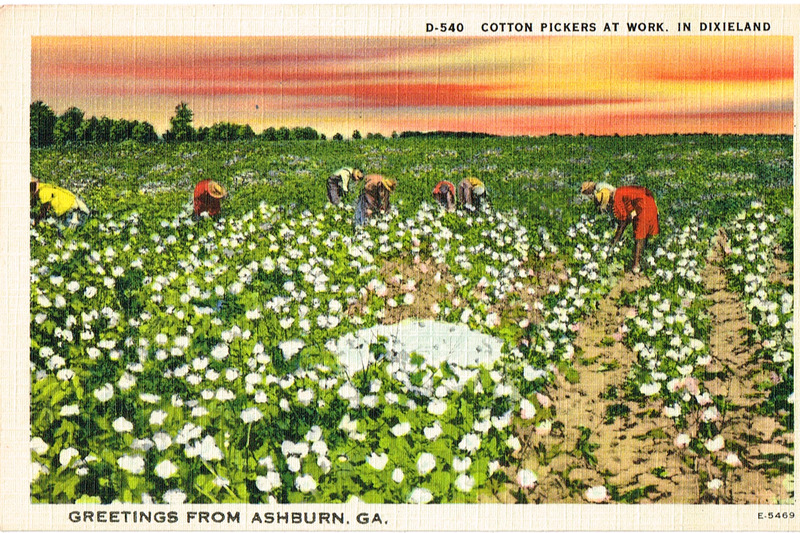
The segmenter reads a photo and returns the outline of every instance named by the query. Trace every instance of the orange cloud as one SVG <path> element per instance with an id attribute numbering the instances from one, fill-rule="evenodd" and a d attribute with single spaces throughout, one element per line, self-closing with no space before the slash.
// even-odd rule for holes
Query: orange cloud
<path id="1" fill-rule="evenodd" d="M 199 126 L 222 120 L 250 123 L 256 129 L 284 125 L 309 125 L 327 133 L 350 130 L 354 116 L 373 117 L 363 124 L 385 133 L 410 129 L 453 129 L 505 134 L 581 133 L 592 134 L 669 133 L 673 132 L 792 133 L 793 57 L 792 38 L 751 36 L 693 37 L 526 37 L 494 38 L 291 37 L 244 38 L 142 37 L 34 37 L 32 51 L 32 95 L 62 112 L 69 104 L 79 106 L 88 114 L 148 120 L 163 132 L 176 103 L 189 102 Z"/>

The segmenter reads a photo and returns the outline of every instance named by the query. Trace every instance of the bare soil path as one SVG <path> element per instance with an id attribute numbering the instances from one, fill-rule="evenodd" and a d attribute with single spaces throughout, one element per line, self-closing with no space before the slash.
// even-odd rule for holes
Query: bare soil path
<path id="1" fill-rule="evenodd" d="M 576 352 L 574 364 L 578 379 L 571 382 L 559 374 L 550 393 L 556 408 L 556 422 L 550 436 L 537 436 L 530 428 L 520 431 L 522 467 L 538 473 L 539 484 L 528 501 L 568 503 L 585 502 L 585 490 L 591 486 L 603 485 L 625 501 L 671 503 L 775 503 L 789 499 L 786 473 L 793 470 L 793 437 L 768 414 L 762 415 L 756 411 L 767 394 L 757 386 L 769 377 L 752 358 L 757 347 L 746 345 L 745 329 L 752 328 L 741 299 L 727 289 L 727 281 L 717 255 L 712 255 L 703 276 L 711 305 L 709 311 L 711 322 L 710 347 L 712 362 L 705 385 L 712 394 L 724 396 L 730 405 L 720 424 L 728 448 L 722 455 L 736 452 L 744 465 L 724 472 L 706 459 L 700 459 L 690 450 L 677 450 L 674 440 L 678 433 L 671 420 L 663 416 L 661 402 L 650 402 L 646 405 L 625 401 L 623 387 L 636 356 L 614 336 L 630 309 L 618 305 L 620 295 L 649 285 L 647 278 L 628 275 L 619 282 L 600 303 L 595 314 L 582 324 L 575 342 Z M 706 488 L 706 479 L 718 477 L 724 481 L 722 490 L 714 492 Z M 517 501 L 511 486 L 508 491 L 497 495 L 496 501 L 509 502 Z"/>
<path id="2" fill-rule="evenodd" d="M 725 483 L 726 498 L 733 503 L 772 503 L 790 498 L 786 485 L 786 472 L 793 471 L 793 434 L 781 427 L 774 416 L 759 414 L 758 408 L 769 394 L 757 385 L 772 379 L 753 358 L 758 346 L 748 346 L 745 340 L 745 331 L 754 329 L 748 318 L 744 305 L 739 297 L 728 290 L 724 271 L 718 263 L 719 257 L 714 253 L 703 275 L 712 305 L 709 309 L 712 326 L 710 345 L 713 364 L 708 368 L 715 378 L 705 383 L 711 394 L 724 396 L 730 405 L 722 424 L 722 433 L 729 448 L 734 447 L 744 466 L 732 471 Z M 788 266 L 783 262 L 775 262 L 779 270 Z"/>

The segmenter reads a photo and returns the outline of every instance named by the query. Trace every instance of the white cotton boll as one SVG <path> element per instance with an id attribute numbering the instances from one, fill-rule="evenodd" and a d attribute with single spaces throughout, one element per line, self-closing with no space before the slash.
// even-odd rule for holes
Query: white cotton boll
<path id="1" fill-rule="evenodd" d="M 374 452 L 365 460 L 369 465 L 376 470 L 381 471 L 383 470 L 388 462 L 389 458 L 386 453 L 376 454 Z"/>
<path id="2" fill-rule="evenodd" d="M 118 459 L 117 463 L 119 467 L 134 474 L 139 474 L 143 472 L 145 464 L 144 458 L 140 456 L 134 456 L 124 455 Z"/>
<path id="3" fill-rule="evenodd" d="M 725 447 L 725 443 L 724 439 L 722 435 L 718 435 L 712 439 L 706 440 L 704 444 L 706 449 L 711 452 L 719 451 Z"/>
<path id="4" fill-rule="evenodd" d="M 257 421 L 264 417 L 259 408 L 254 407 L 243 410 L 240 415 L 240 416 L 244 423 L 252 423 Z"/>
<path id="5" fill-rule="evenodd" d="M 129 421 L 123 417 L 119 417 L 112 422 L 112 426 L 116 432 L 121 433 L 127 432 L 131 432 L 133 428 L 133 424 Z"/>
<path id="6" fill-rule="evenodd" d="M 222 460 L 224 457 L 221 451 L 217 446 L 214 438 L 208 435 L 200 442 L 200 452 L 199 454 L 201 458 L 207 461 L 214 460 Z"/>
<path id="7" fill-rule="evenodd" d="M 742 463 L 737 454 L 733 453 L 729 453 L 731 454 L 728 454 L 724 462 L 729 466 L 734 467 L 738 467 L 742 466 Z"/>
<path id="8" fill-rule="evenodd" d="M 170 489 L 164 493 L 162 498 L 165 503 L 175 505 L 179 505 L 184 503 L 187 498 L 185 493 L 178 489 Z"/>
<path id="9" fill-rule="evenodd" d="M 443 430 L 439 422 L 437 420 L 432 426 L 423 428 L 423 433 L 428 440 L 432 441 L 439 437 Z"/>
<path id="10" fill-rule="evenodd" d="M 44 455 L 47 451 L 49 449 L 49 445 L 45 442 L 39 437 L 35 437 L 31 439 L 30 446 L 31 450 L 40 455 Z"/>
<path id="11" fill-rule="evenodd" d="M 532 488 L 538 482 L 538 478 L 535 473 L 530 470 L 526 469 L 521 469 L 518 473 L 516 477 L 516 481 L 518 485 L 522 488 Z"/>
<path id="12" fill-rule="evenodd" d="M 299 490 L 304 493 L 308 493 L 314 491 L 317 486 L 315 479 L 311 476 L 307 474 L 297 477 L 295 483 L 295 487 Z"/>
<path id="13" fill-rule="evenodd" d="M 429 413 L 436 416 L 440 416 L 446 412 L 447 408 L 447 402 L 440 400 L 434 400 L 428 404 L 428 408 L 427 409 Z"/>
<path id="14" fill-rule="evenodd" d="M 392 473 L 391 477 L 392 481 L 393 481 L 398 484 L 401 483 L 404 479 L 404 474 L 401 468 L 395 468 Z"/>
<path id="15" fill-rule="evenodd" d="M 536 413 L 536 409 L 534 405 L 528 400 L 523 398 L 520 402 L 520 416 L 523 420 L 527 420 L 535 418 Z"/>
<path id="16" fill-rule="evenodd" d="M 491 420 L 476 420 L 473 424 L 473 430 L 479 433 L 486 433 L 492 427 Z"/>
<path id="17" fill-rule="evenodd" d="M 320 440 L 315 440 L 311 446 L 310 450 L 318 455 L 323 456 L 327 454 L 328 450 L 328 446 L 324 441 Z"/>
<path id="18" fill-rule="evenodd" d="M 301 463 L 300 458 L 295 456 L 291 456 L 286 459 L 287 469 L 291 472 L 298 472 L 301 468 Z"/>
<path id="19" fill-rule="evenodd" d="M 459 472 L 466 472 L 470 467 L 472 463 L 472 459 L 469 457 L 462 459 L 456 456 L 453 459 L 453 467 L 454 471 Z"/>
<path id="20" fill-rule="evenodd" d="M 113 397 L 114 393 L 114 387 L 109 383 L 107 383 L 100 388 L 95 390 L 93 394 L 99 401 L 104 402 L 108 401 Z"/>
<path id="21" fill-rule="evenodd" d="M 155 467 L 154 471 L 160 478 L 166 479 L 178 472 L 178 468 L 169 460 L 164 460 Z"/>
<path id="22" fill-rule="evenodd" d="M 436 467 L 436 459 L 434 455 L 427 452 L 423 452 L 419 457 L 417 463 L 417 469 L 420 475 L 426 475 Z"/>
<path id="23" fill-rule="evenodd" d="M 610 497 L 605 486 L 594 486 L 587 489 L 585 493 L 585 497 L 589 502 L 596 503 L 603 503 L 609 501 Z"/>
<path id="24" fill-rule="evenodd" d="M 172 442 L 170 435 L 164 432 L 159 432 L 153 435 L 153 441 L 156 447 L 159 451 L 163 451 L 171 446 Z"/>
<path id="25" fill-rule="evenodd" d="M 259 490 L 263 492 L 269 492 L 281 486 L 281 480 L 280 475 L 276 472 L 272 471 L 263 476 L 258 476 L 256 479 L 256 485 Z"/>
<path id="26" fill-rule="evenodd" d="M 156 410 L 151 413 L 149 420 L 150 425 L 161 425 L 166 419 L 168 415 L 165 411 L 160 410 Z"/>
<path id="27" fill-rule="evenodd" d="M 459 443 L 458 448 L 465 451 L 469 453 L 473 452 L 480 448 L 481 443 L 481 439 L 478 435 L 471 433 L 467 433 L 462 439 Z"/>
<path id="28" fill-rule="evenodd" d="M 643 395 L 648 396 L 652 396 L 660 392 L 662 386 L 660 382 L 653 383 L 646 383 L 641 385 L 639 390 Z"/>
<path id="29" fill-rule="evenodd" d="M 306 433 L 305 438 L 308 442 L 314 443 L 320 440 L 322 436 L 322 431 L 320 427 L 315 425 Z M 315 453 L 319 453 L 315 449 Z M 313 445 L 312 448 L 313 451 Z"/>
<path id="30" fill-rule="evenodd" d="M 429 503 L 433 498 L 433 494 L 427 489 L 418 487 L 413 489 L 408 498 L 408 503 L 420 504 L 424 504 Z"/>
<path id="31" fill-rule="evenodd" d="M 406 422 L 402 422 L 404 423 L 399 423 L 392 427 L 390 431 L 397 437 L 400 437 L 405 435 L 410 431 L 411 427 L 410 423 Z"/>
<path id="32" fill-rule="evenodd" d="M 457 489 L 462 492 L 469 492 L 473 489 L 475 482 L 474 478 L 466 474 L 461 474 L 455 480 L 454 484 Z"/>

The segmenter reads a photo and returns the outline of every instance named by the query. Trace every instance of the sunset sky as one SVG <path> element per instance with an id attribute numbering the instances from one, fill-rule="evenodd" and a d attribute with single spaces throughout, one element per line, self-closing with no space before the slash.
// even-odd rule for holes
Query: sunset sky
<path id="1" fill-rule="evenodd" d="M 461 37 L 457 38 L 409 37 L 225 37 L 34 37 L 32 41 L 32 100 L 43 100 L 58 114 L 74 104 L 90 116 L 147 120 L 162 134 L 179 101 L 187 102 L 195 114 L 195 127 L 222 121 L 250 124 L 257 133 L 270 126 L 309 126 L 329 135 L 339 131 L 347 137 L 356 128 L 363 133 L 414 130 L 478 131 L 506 135 L 680 133 L 793 133 L 793 62 L 791 37 L 753 36 L 619 37 Z"/>

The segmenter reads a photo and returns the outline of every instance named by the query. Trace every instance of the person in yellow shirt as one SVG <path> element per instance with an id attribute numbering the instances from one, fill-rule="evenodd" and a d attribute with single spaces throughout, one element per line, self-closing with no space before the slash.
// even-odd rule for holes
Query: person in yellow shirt
<path id="1" fill-rule="evenodd" d="M 463 206 L 470 206 L 479 209 L 480 207 L 486 199 L 486 189 L 484 183 L 480 180 L 472 176 L 461 181 L 458 186 L 457 193 L 459 203 Z"/>
<path id="2" fill-rule="evenodd" d="M 85 215 L 89 215 L 89 210 L 85 203 L 81 200 L 73 193 L 60 187 L 48 184 L 40 183 L 38 179 L 32 178 L 30 184 L 30 191 L 31 195 L 30 202 L 31 214 L 38 206 L 39 210 L 34 217 L 34 226 L 38 224 L 51 210 L 56 217 L 61 217 L 70 212 L 77 211 Z"/>

